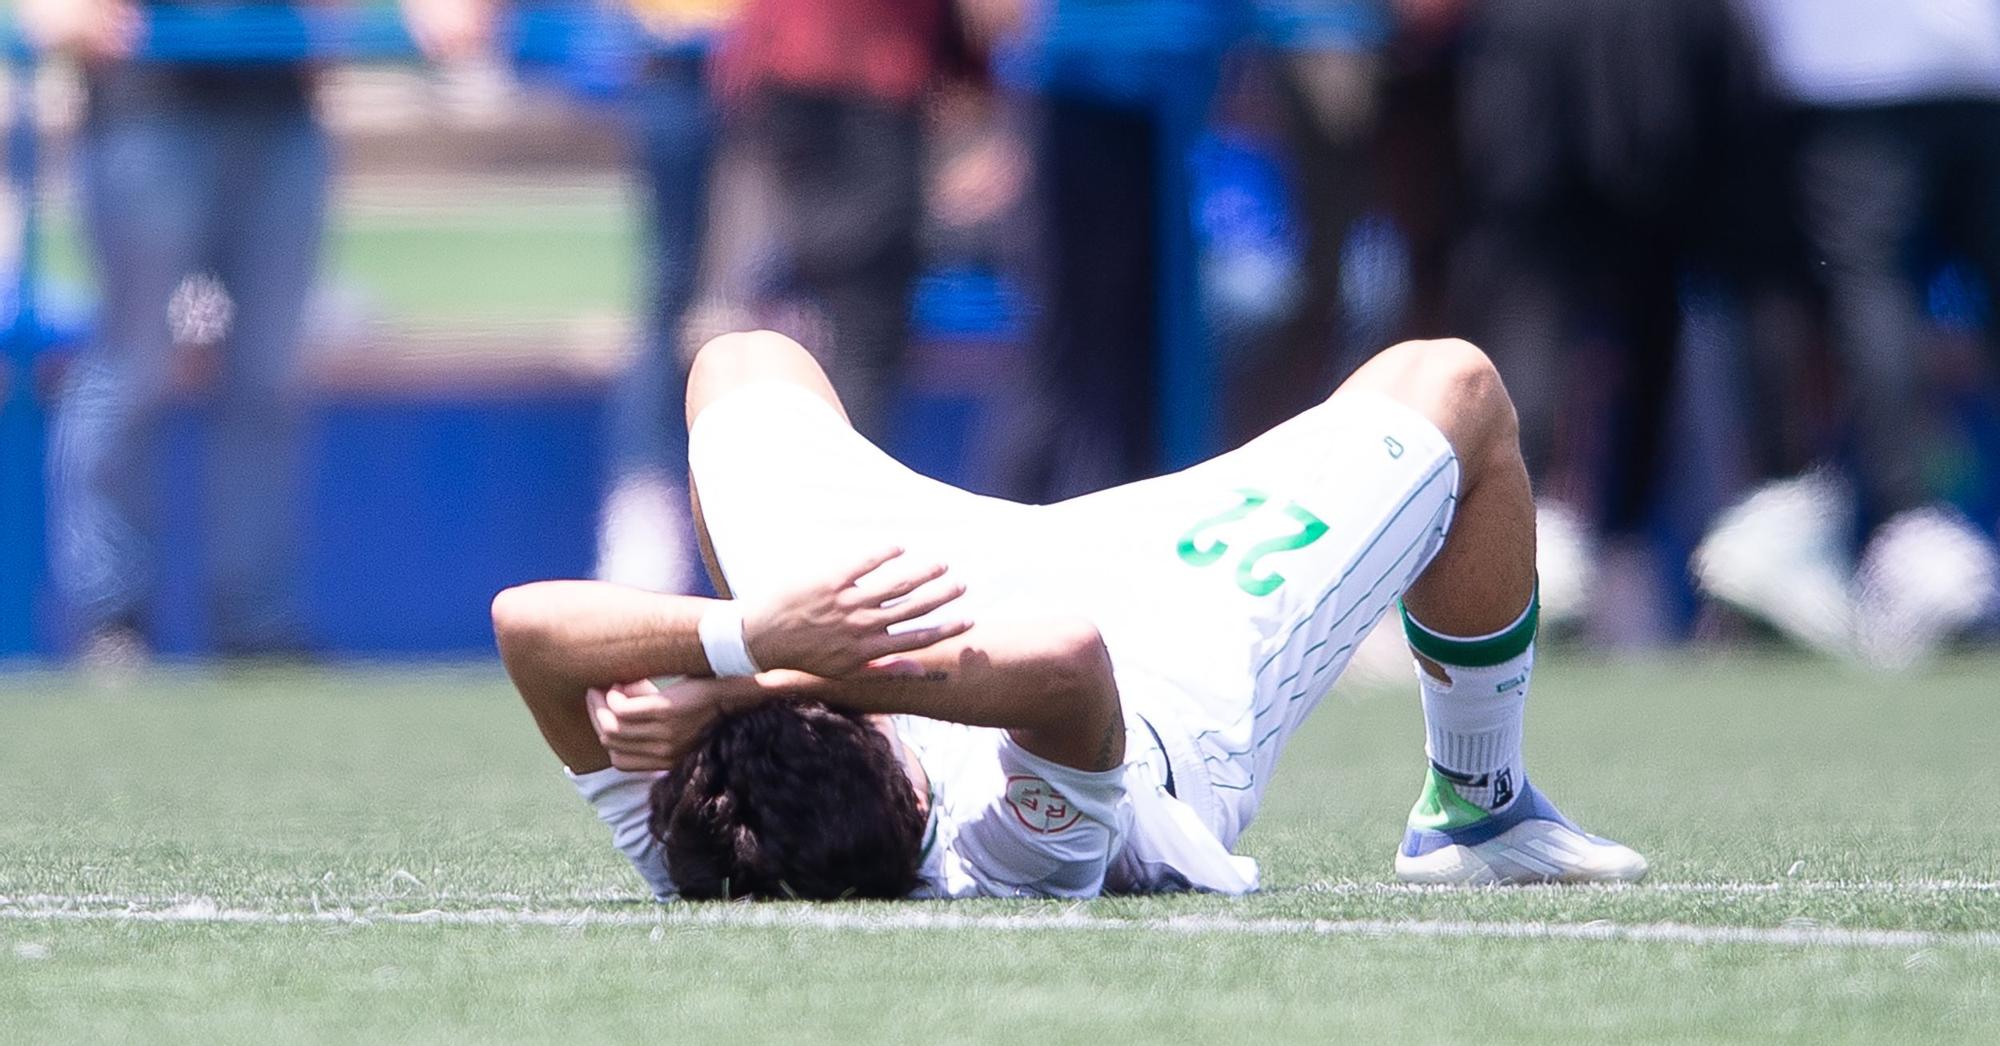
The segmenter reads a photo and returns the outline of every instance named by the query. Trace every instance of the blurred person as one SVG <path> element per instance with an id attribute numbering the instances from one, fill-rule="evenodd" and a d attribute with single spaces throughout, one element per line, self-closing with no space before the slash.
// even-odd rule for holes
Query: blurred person
<path id="1" fill-rule="evenodd" d="M 1655 507 L 1683 331 L 1684 291 L 1696 272 L 1731 280 L 1739 275 L 1738 231 L 1751 225 L 1744 142 L 1759 125 L 1761 100 L 1754 52 L 1726 0 L 1476 0 L 1467 16 L 1459 55 L 1457 121 L 1467 225 L 1454 267 L 1454 314 L 1493 354 L 1521 409 L 1524 452 L 1542 493 L 1543 539 L 1557 546 L 1545 558 L 1572 578 L 1551 577 L 1551 611 L 1579 615 L 1591 597 L 1594 531 L 1633 535 Z"/>
<path id="2" fill-rule="evenodd" d="M 1152 474 L 1160 469 L 1162 337 L 1160 290 L 1168 235 L 1192 237 L 1186 200 L 1164 198 L 1176 185 L 1161 178 L 1162 168 L 1187 163 L 1185 155 L 1167 155 L 1179 128 L 1168 126 L 1163 97 L 1210 92 L 1223 53 L 1239 34 L 1249 13 L 1246 0 L 1190 5 L 1159 0 L 1046 0 L 1036 25 L 1040 81 L 1035 148 L 1043 314 L 1027 360 L 1033 383 L 1001 462 L 1002 485 L 1013 497 L 1049 501 Z"/>
<path id="3" fill-rule="evenodd" d="M 1770 485 L 1727 514 L 1702 549 L 1696 564 L 1706 591 L 1765 619 L 1811 646 L 1889 667 L 1907 665 L 2000 607 L 2000 560 L 1985 521 L 1973 521 L 1942 501 L 1924 480 L 1924 457 L 1937 443 L 1925 395 L 1926 360 L 1919 248 L 1930 243 L 1968 259 L 1989 303 L 1986 341 L 2000 348 L 2000 332 L 1989 307 L 2000 300 L 2000 0 L 1739 0 L 1760 32 L 1781 92 L 1796 108 L 1801 133 L 1791 171 L 1813 272 L 1825 292 L 1829 341 L 1844 374 L 1843 416 L 1850 434 L 1855 507 L 1837 473 L 1821 470 Z"/>
<path id="4" fill-rule="evenodd" d="M 919 263 L 918 236 L 924 205 L 925 103 L 930 91 L 950 78 L 978 78 L 983 67 L 968 31 L 997 32 L 1011 17 L 1005 0 L 747 0 L 718 48 L 716 74 L 730 130 L 765 169 L 774 192 L 776 232 L 790 286 L 824 323 L 817 351 L 861 432 L 878 441 L 888 437 L 909 345 L 911 297 Z"/>
<path id="5" fill-rule="evenodd" d="M 20 13 L 31 41 L 80 62 L 87 99 L 75 151 L 84 237 L 101 298 L 94 334 L 68 374 L 54 413 L 50 460 L 52 578 L 82 637 L 85 656 L 121 660 L 141 656 L 155 577 L 156 514 L 150 504 L 161 412 L 175 380 L 173 312 L 200 273 L 226 298 L 214 410 L 207 544 L 213 551 L 212 642 L 224 654 L 290 654 L 307 646 L 297 591 L 300 427 L 297 355 L 324 232 L 331 149 L 312 106 L 313 69 L 304 61 L 161 63 L 137 55 L 149 14 L 170 9 L 213 12 L 279 6 L 252 0 L 27 0 Z M 405 0 L 414 33 L 440 56 L 475 44 L 463 14 L 468 0 Z"/>
<path id="6" fill-rule="evenodd" d="M 1268 56 L 1273 76 L 1272 108 L 1283 134 L 1299 223 L 1301 292 L 1274 338 L 1266 339 L 1244 373 L 1233 376 L 1226 422 L 1233 443 L 1291 412 L 1300 403 L 1269 399 L 1274 388 L 1292 388 L 1294 397 L 1357 364 L 1356 348 L 1380 343 L 1406 327 L 1442 331 L 1442 258 L 1456 193 L 1449 135 L 1452 122 L 1443 72 L 1470 0 L 1254 0 L 1261 17 L 1285 29 L 1280 47 Z M 1387 283 L 1378 314 L 1346 315 L 1355 274 L 1348 271 L 1349 257 L 1382 269 L 1360 277 Z"/>
<path id="7" fill-rule="evenodd" d="M 1044 507 L 981 497 L 911 473 L 854 431 L 826 374 L 788 337 L 762 332 L 724 335 L 700 352 L 689 384 L 690 464 L 717 601 L 588 582 L 540 582 L 502 591 L 491 607 L 502 660 L 548 745 L 656 897 L 809 899 L 1095 895 L 1196 889 L 1235 894 L 1258 888 L 1257 862 L 1230 852 L 1259 809 L 1285 745 L 1344 667 L 1354 642 L 1399 603 L 1417 668 L 1430 760 L 1394 866 L 1399 880 L 1423 883 L 1625 882 L 1645 876 L 1645 858 L 1575 827 L 1527 779 L 1520 750 L 1536 633 L 1533 508 L 1509 399 L 1488 359 L 1465 342 L 1404 343 L 1381 352 L 1322 403 L 1238 449 L 1181 472 Z"/>
<path id="8" fill-rule="evenodd" d="M 696 295 L 719 120 L 711 92 L 708 38 L 724 27 L 740 5 L 739 0 L 631 0 L 630 6 L 653 37 L 629 109 L 633 170 L 640 184 L 648 268 L 639 352 L 611 392 L 607 449 L 608 494 L 601 511 L 596 574 L 601 579 L 657 591 L 681 591 L 691 584 L 697 575 L 685 477 L 685 430 L 679 416 L 685 397 L 688 355 L 684 348 L 687 317 Z"/>
<path id="9" fill-rule="evenodd" d="M 1370 19 L 1380 6 L 1367 0 L 1258 0 L 1256 7 L 1269 15 L 1282 14 L 1302 23 L 1268 59 L 1270 88 L 1256 98 L 1270 105 L 1282 136 L 1298 227 L 1299 270 L 1296 290 L 1273 337 L 1260 338 L 1226 380 L 1225 439 L 1232 445 L 1304 407 L 1306 398 L 1341 366 L 1353 366 L 1345 350 L 1348 317 L 1343 310 L 1344 254 L 1356 222 L 1377 202 L 1371 184 L 1375 167 L 1368 152 L 1380 113 L 1384 73 L 1379 42 L 1369 38 L 1369 29 L 1333 21 L 1344 12 L 1354 19 Z"/>
<path id="10" fill-rule="evenodd" d="M 742 0 L 624 0 L 623 6 L 646 36 L 625 111 L 631 164 L 643 208 L 642 241 L 647 263 L 639 345 L 630 366 L 611 387 L 606 418 L 606 493 L 599 512 L 596 577 L 654 591 L 680 590 L 693 580 L 694 548 L 687 512 L 684 429 L 677 418 L 685 393 L 687 354 L 682 348 L 688 313 L 696 296 L 718 124 L 709 75 L 711 38 L 728 24 Z M 464 59 L 490 43 L 503 0 L 455 0 L 411 13 L 412 30 L 432 54 Z"/>

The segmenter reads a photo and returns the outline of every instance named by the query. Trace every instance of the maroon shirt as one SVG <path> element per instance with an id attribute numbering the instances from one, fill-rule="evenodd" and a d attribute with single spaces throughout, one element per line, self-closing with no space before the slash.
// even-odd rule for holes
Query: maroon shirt
<path id="1" fill-rule="evenodd" d="M 726 94 L 740 96 L 766 86 L 861 96 L 894 105 L 910 105 L 940 76 L 966 73 L 971 65 L 948 0 L 748 0 L 722 41 L 718 54 L 718 80 Z"/>

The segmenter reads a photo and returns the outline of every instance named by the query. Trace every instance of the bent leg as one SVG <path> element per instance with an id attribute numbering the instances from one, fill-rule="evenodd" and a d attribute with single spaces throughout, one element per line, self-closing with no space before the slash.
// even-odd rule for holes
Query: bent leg
<path id="1" fill-rule="evenodd" d="M 1535 581 L 1535 515 L 1529 476 L 1522 456 L 1516 413 L 1496 369 L 1482 351 L 1461 340 L 1403 342 L 1375 356 L 1336 391 L 1333 399 L 1363 389 L 1386 395 L 1417 411 L 1444 432 L 1460 459 L 1461 474 L 1458 509 L 1440 552 L 1404 596 L 1404 603 L 1411 615 L 1447 635 L 1477 636 L 1499 631 L 1521 616 L 1533 596 Z"/>
<path id="2" fill-rule="evenodd" d="M 1534 661 L 1534 510 L 1513 407 L 1491 362 L 1468 342 L 1406 342 L 1374 358 L 1334 398 L 1364 389 L 1387 395 L 1416 410 L 1443 431 L 1461 460 L 1461 486 L 1457 510 L 1439 552 L 1404 594 L 1405 631 L 1418 658 L 1429 770 L 1395 863 L 1399 878 L 1419 882 L 1629 881 L 1645 875 L 1646 860 L 1625 846 L 1584 834 L 1529 784 L 1521 756 L 1524 715 Z"/>
<path id="3" fill-rule="evenodd" d="M 702 411 L 732 391 L 752 382 L 774 380 L 793 383 L 828 403 L 844 420 L 847 416 L 825 372 L 803 347 L 787 336 L 772 331 L 732 332 L 710 340 L 699 350 L 690 367 L 686 391 L 686 424 L 691 431 Z M 694 476 L 690 470 L 688 484 L 694 531 L 705 568 L 716 593 L 725 599 L 732 596 L 716 555 Z"/>

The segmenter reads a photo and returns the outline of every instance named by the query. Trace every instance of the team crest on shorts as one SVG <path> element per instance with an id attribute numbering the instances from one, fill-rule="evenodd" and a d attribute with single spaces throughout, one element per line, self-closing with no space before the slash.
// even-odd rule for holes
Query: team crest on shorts
<path id="1" fill-rule="evenodd" d="M 1074 825 L 1080 818 L 1080 812 L 1062 795 L 1044 780 L 1031 776 L 1010 776 L 1007 783 L 1006 796 L 1009 807 L 1025 827 L 1040 834 L 1049 834 L 1062 831 Z"/>

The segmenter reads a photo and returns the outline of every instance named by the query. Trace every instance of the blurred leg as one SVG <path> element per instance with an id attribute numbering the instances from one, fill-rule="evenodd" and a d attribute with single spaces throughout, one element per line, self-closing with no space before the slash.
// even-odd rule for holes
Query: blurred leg
<path id="1" fill-rule="evenodd" d="M 1226 422 L 1231 445 L 1246 440 L 1311 405 L 1344 363 L 1349 342 L 1342 314 L 1342 255 L 1349 232 L 1369 202 L 1370 167 L 1366 149 L 1375 117 L 1378 62 L 1373 54 L 1342 52 L 1310 52 L 1290 57 L 1279 66 L 1279 95 L 1293 167 L 1298 212 L 1303 221 L 1303 294 L 1283 330 L 1232 375 Z"/>
<path id="2" fill-rule="evenodd" d="M 1497 216 L 1474 229 L 1459 256 L 1458 294 L 1468 329 L 1492 356 L 1507 381 L 1519 414 L 1522 446 L 1531 475 L 1546 486 L 1556 477 L 1560 414 L 1573 384 L 1568 380 L 1574 339 L 1569 319 L 1574 295 L 1571 278 L 1560 259 L 1563 249 L 1549 230 L 1553 216 L 1538 220 Z"/>
<path id="3" fill-rule="evenodd" d="M 1920 375 L 1917 354 L 1917 291 L 1906 274 L 1907 251 L 1927 208 L 1923 158 L 1903 110 L 1828 110 L 1817 114 L 1801 149 L 1799 175 L 1806 234 L 1829 295 L 1830 341 L 1845 367 L 1846 405 L 1858 455 L 1864 510 L 1876 522 L 1927 501 L 1921 474 L 1921 441 L 1914 427 L 1921 416 Z"/>
<path id="4" fill-rule="evenodd" d="M 1649 234 L 1646 221 L 1627 222 L 1613 266 L 1618 285 L 1612 299 L 1622 322 L 1616 347 L 1621 356 L 1604 470 L 1596 488 L 1603 491 L 1603 516 L 1605 528 L 1615 533 L 1636 533 L 1645 527 L 1661 479 L 1681 341 L 1680 281 L 1683 252 L 1669 235 Z"/>
<path id="5" fill-rule="evenodd" d="M 638 354 L 610 392 L 607 413 L 606 456 L 608 492 L 601 511 L 595 572 L 600 579 L 660 591 L 687 591 L 692 580 L 686 485 L 686 436 L 681 414 L 685 403 L 688 361 L 682 349 L 686 314 L 693 301 L 704 243 L 710 170 L 716 127 L 700 58 L 663 59 L 650 68 L 634 102 L 631 127 L 634 162 L 645 205 L 649 284 Z"/>
<path id="6" fill-rule="evenodd" d="M 1959 184 L 1964 197 L 1963 219 L 1958 225 L 1962 248 L 1975 263 L 1987 295 L 1986 340 L 1990 350 L 1989 380 L 2000 381 L 2000 102 L 1966 101 L 1955 115 L 1953 130 L 1954 143 L 1963 152 L 1963 179 Z"/>
<path id="7" fill-rule="evenodd" d="M 300 383 L 299 352 L 305 315 L 318 269 L 331 161 L 330 144 L 306 107 L 234 110 L 224 116 L 228 158 L 216 215 L 223 237 L 217 275 L 234 303 L 235 317 L 224 345 L 225 359 L 212 448 L 210 529 L 215 570 L 213 637 L 225 653 L 297 650 L 305 638 L 299 598 L 303 502 L 309 491 L 300 470 L 304 391 Z"/>
<path id="8" fill-rule="evenodd" d="M 99 115 L 81 133 L 77 158 L 84 232 L 102 298 L 93 339 L 73 364 L 55 411 L 49 460 L 51 566 L 54 583 L 82 631 L 139 624 L 151 594 L 155 535 L 149 495 L 159 411 L 168 389 L 172 344 L 167 307 L 178 284 L 200 264 L 204 251 L 204 187 L 217 162 L 210 139 L 179 114 L 153 113 L 142 115 Z"/>
<path id="9" fill-rule="evenodd" d="M 677 477 L 685 470 L 685 432 L 681 417 L 688 362 L 682 350 L 683 321 L 694 294 L 705 216 L 709 168 L 714 143 L 715 123 L 699 61 L 676 60 L 651 70 L 635 101 L 633 146 L 647 222 L 644 228 L 650 269 L 640 353 L 611 393 L 608 442 L 609 474 L 613 481 L 647 470 Z"/>
<path id="10" fill-rule="evenodd" d="M 1007 495 L 1023 500 L 1056 500 L 1134 480 L 1156 471 L 1158 363 L 1158 127 L 1144 108 L 1069 97 L 1048 100 L 1039 155 L 1046 220 L 1045 320 L 1028 357 L 1036 399 L 1008 456 Z"/>
<path id="11" fill-rule="evenodd" d="M 857 98 L 773 90 L 763 96 L 760 113 L 783 199 L 785 220 L 799 286 L 829 321 L 829 342 L 816 352 L 840 392 L 858 431 L 880 445 L 888 435 L 908 347 L 910 298 L 917 262 L 917 224 L 921 215 L 921 120 L 917 111 Z"/>

